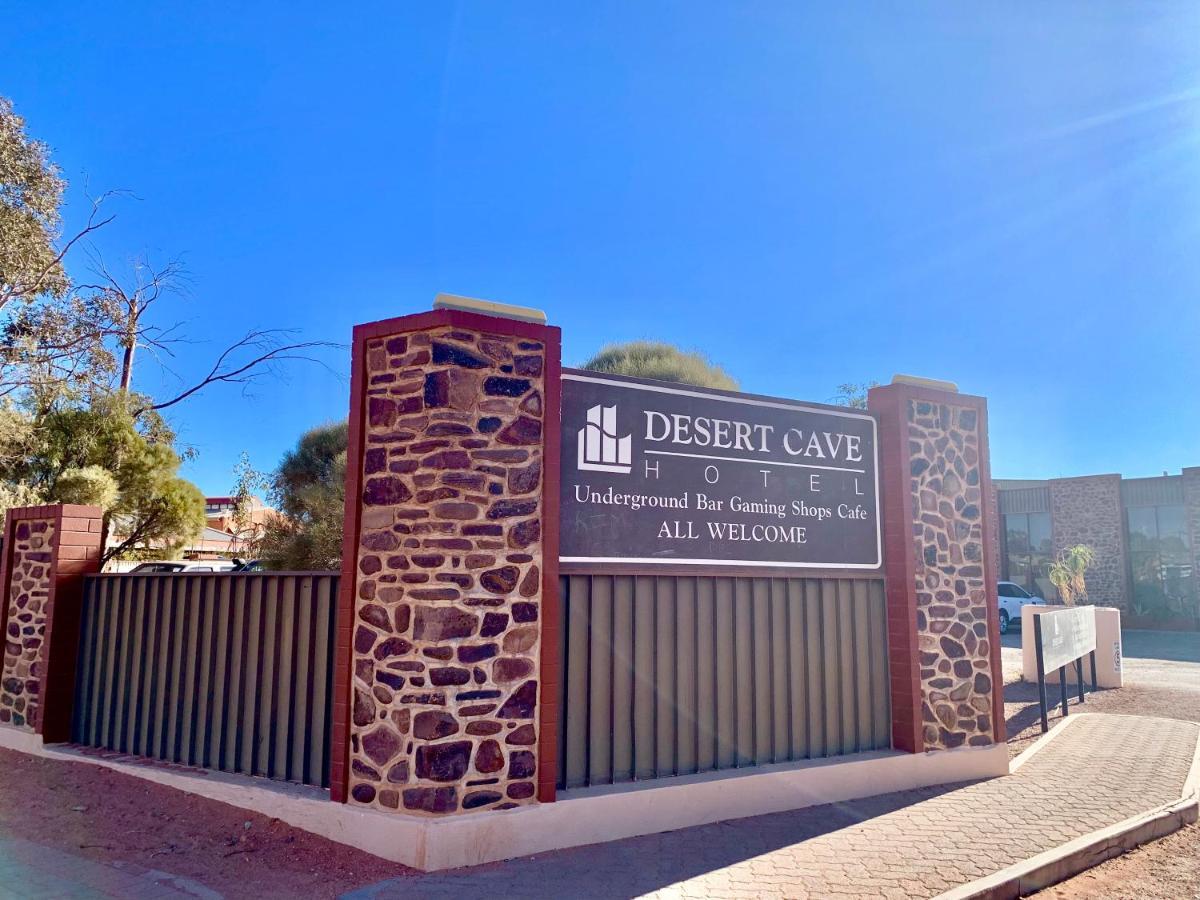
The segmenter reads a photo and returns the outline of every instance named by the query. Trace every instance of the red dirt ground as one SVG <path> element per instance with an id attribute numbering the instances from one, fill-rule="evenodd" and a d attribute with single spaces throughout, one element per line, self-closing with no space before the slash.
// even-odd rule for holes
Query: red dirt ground
<path id="1" fill-rule="evenodd" d="M 26 839 L 100 862 L 123 861 L 193 879 L 229 898 L 280 896 L 327 898 L 363 885 L 414 871 L 292 827 L 273 819 L 90 764 L 47 760 L 0 748 L 0 834 Z"/>

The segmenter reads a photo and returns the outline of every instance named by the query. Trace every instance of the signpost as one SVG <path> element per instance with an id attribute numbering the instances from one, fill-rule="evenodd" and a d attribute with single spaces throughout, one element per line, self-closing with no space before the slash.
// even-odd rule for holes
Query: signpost
<path id="1" fill-rule="evenodd" d="M 562 374 L 561 562 L 688 566 L 735 565 L 774 568 L 878 569 L 881 564 L 876 423 L 871 415 L 846 409 L 806 405 L 777 399 L 568 370 Z"/>
<path id="2" fill-rule="evenodd" d="M 1073 663 L 1076 670 L 1079 702 L 1085 702 L 1083 675 L 1083 656 L 1089 656 L 1093 692 L 1097 691 L 1095 607 L 1087 606 L 1069 608 L 1035 615 L 1036 627 L 1034 632 L 1042 731 L 1048 731 L 1048 706 L 1045 675 L 1047 670 L 1059 669 L 1062 716 L 1068 716 L 1068 700 L 1066 680 L 1066 665 Z"/>

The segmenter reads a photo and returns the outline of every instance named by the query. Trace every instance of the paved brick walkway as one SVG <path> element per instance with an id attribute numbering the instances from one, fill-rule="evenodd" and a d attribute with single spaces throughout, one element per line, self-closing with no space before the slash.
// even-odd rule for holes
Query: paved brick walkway
<path id="1" fill-rule="evenodd" d="M 62 898 L 121 898 L 125 900 L 167 900 L 171 898 L 203 898 L 214 900 L 220 896 L 189 880 L 131 865 L 118 866 L 102 864 L 35 843 L 17 838 L 0 838 L 0 897 L 34 900 L 58 900 Z"/>
<path id="2" fill-rule="evenodd" d="M 660 834 L 428 876 L 390 880 L 346 895 L 356 900 L 496 895 L 508 897 L 832 897 L 930 897 L 1178 798 L 1195 755 L 1200 725 L 1175 720 L 1083 714 L 1011 777 L 947 788 L 930 789 Z"/>

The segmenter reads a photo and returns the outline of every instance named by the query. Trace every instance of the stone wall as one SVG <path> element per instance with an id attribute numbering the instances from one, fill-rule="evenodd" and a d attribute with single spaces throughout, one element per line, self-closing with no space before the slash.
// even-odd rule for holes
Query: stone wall
<path id="1" fill-rule="evenodd" d="M 1096 560 L 1086 577 L 1089 603 L 1128 609 L 1129 600 L 1125 538 L 1119 475 L 1097 475 L 1050 480 L 1049 484 L 1054 553 L 1078 544 L 1087 544 L 1095 551 Z"/>
<path id="2" fill-rule="evenodd" d="M 415 815 L 506 808 L 535 801 L 538 782 L 538 705 L 542 607 L 547 349 L 546 342 L 454 325 L 367 339 L 364 359 L 365 398 L 362 421 L 361 500 L 353 626 L 348 799 L 351 803 Z"/>
<path id="3" fill-rule="evenodd" d="M 1184 498 L 1187 509 L 1190 542 L 1193 564 L 1192 588 L 1196 595 L 1197 600 L 1200 600 L 1200 467 L 1189 467 L 1182 470 Z"/>
<path id="4" fill-rule="evenodd" d="M 53 577 L 52 562 L 55 521 L 48 518 L 11 522 L 9 530 L 12 543 L 9 567 L 10 576 L 8 585 L 3 664 L 0 673 L 0 723 L 33 731 L 38 718 L 42 672 L 39 666 L 49 613 L 49 595 Z"/>
<path id="5" fill-rule="evenodd" d="M 975 408 L 910 398 L 907 405 L 914 552 L 916 564 L 917 624 L 924 746 L 926 750 L 991 744 L 994 736 L 994 689 L 988 606 L 989 575 L 985 561 L 984 519 L 991 502 L 984 503 L 979 411 Z"/>

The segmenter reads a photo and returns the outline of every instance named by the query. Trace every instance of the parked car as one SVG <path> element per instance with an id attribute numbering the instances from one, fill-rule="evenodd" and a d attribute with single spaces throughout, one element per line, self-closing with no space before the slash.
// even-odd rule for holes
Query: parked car
<path id="1" fill-rule="evenodd" d="M 150 561 L 141 563 L 130 570 L 129 574 L 167 573 L 225 572 L 233 571 L 235 567 L 234 562 L 227 560 L 167 560 L 165 561 Z"/>
<path id="2" fill-rule="evenodd" d="M 1000 581 L 997 588 L 999 604 L 999 629 L 1001 634 L 1006 634 L 1012 622 L 1021 623 L 1021 608 L 1026 605 L 1046 605 L 1046 600 L 1031 594 L 1018 584 L 1007 581 Z"/>
<path id="3" fill-rule="evenodd" d="M 254 573 L 266 571 L 266 567 L 262 561 L 257 559 L 251 559 L 247 560 L 234 557 L 233 562 L 233 571 L 245 573 Z"/>

